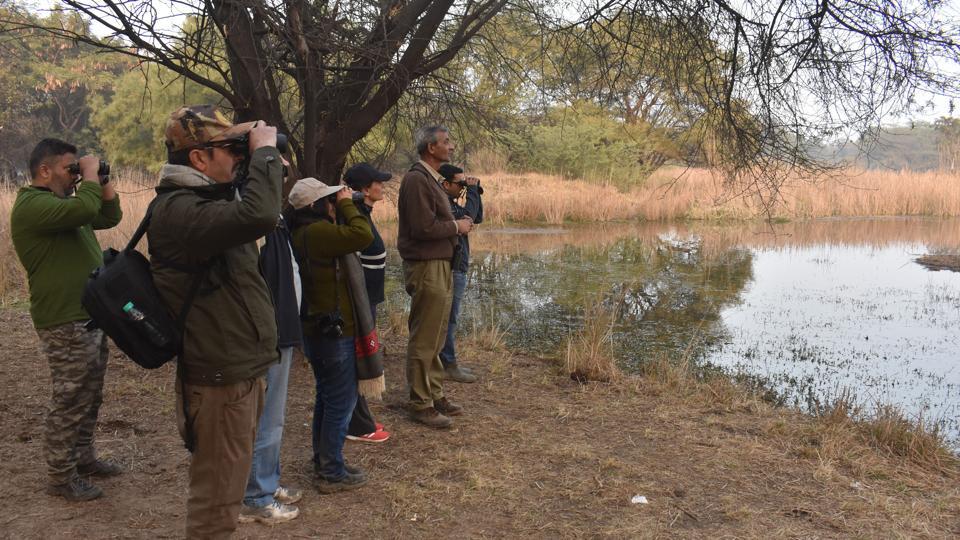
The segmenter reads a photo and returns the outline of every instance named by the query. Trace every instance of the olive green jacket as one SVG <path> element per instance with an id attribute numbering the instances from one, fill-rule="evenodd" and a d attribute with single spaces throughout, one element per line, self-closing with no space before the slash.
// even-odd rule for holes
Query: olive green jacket
<path id="1" fill-rule="evenodd" d="M 252 156 L 246 188 L 240 198 L 230 184 L 218 184 L 190 167 L 168 164 L 163 167 L 157 191 L 159 195 L 147 233 L 155 285 L 174 317 L 178 316 L 193 282 L 205 263 L 210 267 L 186 319 L 181 373 L 186 383 L 201 385 L 230 384 L 262 375 L 272 364 L 279 361 L 276 321 L 269 291 L 259 271 L 257 241 L 276 227 L 281 206 L 282 165 L 278 151 L 272 147 L 258 149 Z"/>
<path id="2" fill-rule="evenodd" d="M 36 329 L 42 329 L 89 318 L 80 301 L 90 272 L 102 264 L 102 251 L 93 231 L 113 227 L 120 222 L 122 215 L 118 196 L 108 201 L 102 201 L 102 188 L 98 182 L 85 181 L 80 184 L 75 196 L 60 197 L 48 189 L 31 186 L 21 188 L 12 209 L 10 229 L 14 248 L 27 273 L 30 293 L 30 312 Z"/>
<path id="3" fill-rule="evenodd" d="M 369 220 L 359 210 L 352 199 L 346 198 L 337 202 L 338 211 L 343 223 L 336 224 L 323 220 L 295 228 L 292 232 L 292 245 L 299 263 L 308 315 L 331 314 L 337 307 L 344 322 L 342 330 L 344 336 L 353 336 L 355 332 L 354 308 L 348 289 L 345 275 L 337 276 L 335 264 L 337 257 L 364 249 L 374 240 Z M 304 334 L 308 336 L 316 335 L 316 329 L 305 323 Z M 362 308 L 369 309 L 369 305 Z"/>

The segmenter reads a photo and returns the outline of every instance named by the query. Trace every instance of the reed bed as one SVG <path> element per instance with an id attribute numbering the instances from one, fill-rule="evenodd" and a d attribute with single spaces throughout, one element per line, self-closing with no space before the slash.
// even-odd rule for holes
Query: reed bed
<path id="1" fill-rule="evenodd" d="M 620 191 L 612 184 L 570 180 L 557 176 L 534 173 L 519 174 L 503 172 L 478 173 L 485 189 L 484 201 L 485 221 L 494 224 L 536 222 L 551 224 L 635 220 L 659 221 L 685 219 L 705 220 L 799 219 L 845 216 L 920 216 L 943 217 L 960 215 L 960 176 L 943 172 L 869 171 L 850 169 L 813 179 L 796 176 L 787 179 L 768 215 L 757 197 L 752 195 L 733 196 L 723 183 L 721 176 L 707 169 L 664 167 L 656 172 L 640 186 L 627 191 Z M 387 199 L 377 205 L 373 216 L 380 222 L 396 220 L 396 194 L 399 182 L 388 182 Z"/>
<path id="2" fill-rule="evenodd" d="M 501 172 L 480 173 L 484 189 L 485 228 L 514 223 L 562 224 L 572 222 L 660 222 L 670 220 L 757 220 L 765 216 L 755 197 L 730 197 L 719 176 L 708 170 L 664 167 L 645 181 L 642 185 L 624 193 L 610 184 L 565 179 L 560 176 Z M 772 209 L 773 218 L 802 219 L 847 216 L 920 216 L 943 217 L 960 215 L 960 176 L 937 172 L 847 171 L 812 181 L 798 177 L 787 180 L 779 199 Z M 130 238 L 152 197 L 156 176 L 137 171 L 119 171 L 114 181 L 120 193 L 125 218 L 118 227 L 97 233 L 103 246 L 120 247 Z M 5 182 L 0 190 L 0 306 L 22 301 L 25 297 L 25 277 L 13 251 L 9 231 L 9 218 L 17 188 Z M 805 238 L 801 243 L 815 242 L 818 235 L 836 242 L 828 224 L 794 230 L 790 224 L 780 225 L 759 222 L 748 227 L 719 229 L 707 234 L 715 239 L 705 244 L 723 246 L 735 243 L 774 244 L 786 237 L 799 241 L 795 233 Z M 861 241 L 894 236 L 906 240 L 917 236 L 923 227 L 947 227 L 943 234 L 952 239 L 958 235 L 953 226 L 892 221 L 864 221 Z M 391 224 L 396 224 L 399 177 L 387 183 L 386 198 L 374 208 L 374 219 L 386 233 L 384 237 L 391 244 Z M 529 248 L 529 235 L 489 237 L 476 235 L 477 244 L 517 245 L 513 249 Z M 558 232 L 589 244 L 591 238 L 611 238 L 593 233 Z M 628 234 L 637 234 L 645 226 L 630 224 Z M 611 226 L 611 233 L 624 232 L 623 223 Z M 704 234 L 705 223 L 699 223 L 696 234 Z M 680 235 L 689 225 L 677 224 Z M 651 223 L 648 234 L 656 234 Z M 959 242 L 946 242 L 955 248 Z"/>

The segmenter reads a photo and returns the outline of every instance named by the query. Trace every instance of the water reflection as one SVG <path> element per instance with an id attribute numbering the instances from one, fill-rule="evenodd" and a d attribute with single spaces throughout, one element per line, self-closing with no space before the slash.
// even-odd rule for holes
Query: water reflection
<path id="1" fill-rule="evenodd" d="M 960 405 L 960 370 L 956 366 L 958 338 L 954 329 L 960 326 L 960 273 L 927 271 L 912 261 L 916 255 L 955 249 L 960 243 L 960 224 L 955 220 L 901 219 L 852 220 L 824 220 L 771 227 L 761 224 L 734 226 L 648 224 L 539 229 L 482 230 L 472 238 L 474 254 L 464 316 L 467 326 L 471 319 L 495 317 L 508 332 L 509 346 L 532 351 L 554 351 L 566 335 L 581 326 L 584 303 L 593 301 L 622 302 L 615 337 L 627 369 L 657 355 L 687 355 L 704 368 L 717 366 L 731 373 L 748 375 L 775 389 L 785 402 L 804 408 L 814 407 L 849 387 L 863 404 L 893 403 L 927 419 L 942 419 L 953 438 L 958 434 L 957 412 Z M 392 265 L 394 300 L 406 301 L 398 287 L 399 261 Z"/>

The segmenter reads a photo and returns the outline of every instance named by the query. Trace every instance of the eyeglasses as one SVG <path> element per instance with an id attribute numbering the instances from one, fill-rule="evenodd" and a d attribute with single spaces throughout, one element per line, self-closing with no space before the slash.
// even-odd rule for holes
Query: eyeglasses
<path id="1" fill-rule="evenodd" d="M 244 143 L 232 140 L 225 140 L 223 141 L 213 141 L 209 142 L 204 145 L 207 148 L 221 148 L 237 155 L 243 155 L 246 149 Z"/>

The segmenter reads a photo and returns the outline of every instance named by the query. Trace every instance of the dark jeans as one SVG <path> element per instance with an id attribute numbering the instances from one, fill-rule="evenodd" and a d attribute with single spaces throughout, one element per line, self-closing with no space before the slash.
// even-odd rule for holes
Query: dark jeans
<path id="1" fill-rule="evenodd" d="M 342 451 L 351 415 L 357 400 L 356 360 L 353 337 L 330 338 L 306 336 L 304 345 L 305 351 L 313 369 L 316 381 L 316 396 L 312 426 L 313 461 L 319 466 L 318 471 L 322 476 L 330 480 L 339 480 L 346 475 Z"/>
<path id="2" fill-rule="evenodd" d="M 452 271 L 453 291 L 453 297 L 447 330 L 445 343 L 439 355 L 444 367 L 456 364 L 455 334 L 458 324 L 458 319 L 461 307 L 461 302 L 464 295 L 467 279 L 467 273 Z"/>

